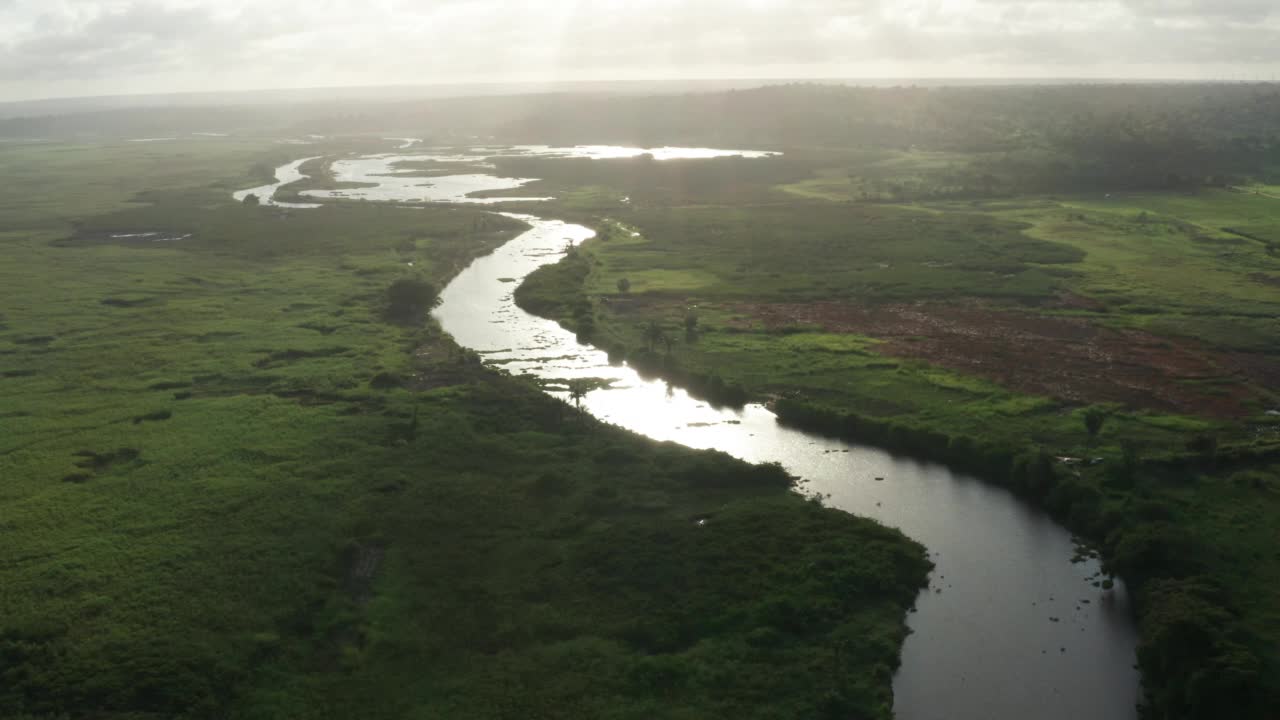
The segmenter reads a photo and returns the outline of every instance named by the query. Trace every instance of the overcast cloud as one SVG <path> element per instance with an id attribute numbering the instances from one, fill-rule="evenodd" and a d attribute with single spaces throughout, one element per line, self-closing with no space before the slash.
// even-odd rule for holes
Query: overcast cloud
<path id="1" fill-rule="evenodd" d="M 76 95 L 350 85 L 619 79 L 784 77 L 1102 77 L 1271 79 L 1280 73 L 1280 0 L 686 0 L 306 0 L 0 0 L 0 100 Z"/>

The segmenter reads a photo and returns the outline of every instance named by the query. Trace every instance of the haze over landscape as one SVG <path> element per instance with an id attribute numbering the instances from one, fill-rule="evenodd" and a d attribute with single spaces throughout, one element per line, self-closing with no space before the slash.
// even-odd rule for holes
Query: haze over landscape
<path id="1" fill-rule="evenodd" d="M 1280 703 L 1280 83 L 1280 6 L 1257 0 L 761 0 L 542 2 L 482 0 L 0 0 L 0 720 L 549 720 L 1273 720 Z"/>
<path id="2" fill-rule="evenodd" d="M 0 101 L 49 97 L 330 86 L 724 78 L 1026 78 L 1269 80 L 1280 72 L 1280 10 L 1269 0 L 699 0 L 510 1 L 506 0 L 335 0 L 260 2 L 241 0 L 3 0 L 0 4 Z"/>

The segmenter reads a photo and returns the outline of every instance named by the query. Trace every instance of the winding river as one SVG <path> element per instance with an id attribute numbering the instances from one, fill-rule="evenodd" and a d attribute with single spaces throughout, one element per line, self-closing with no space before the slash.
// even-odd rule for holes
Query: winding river
<path id="1" fill-rule="evenodd" d="M 282 166 L 275 171 L 276 183 L 239 191 L 233 194 L 233 199 L 242 203 L 251 194 L 257 197 L 262 205 L 300 209 L 314 209 L 322 206 L 318 204 L 290 203 L 275 200 L 275 194 L 277 190 L 285 185 L 301 180 L 307 177 L 301 173 L 300 168 L 305 163 L 318 158 L 310 157 L 297 160 Z"/>
<path id="2" fill-rule="evenodd" d="M 896 715 L 903 720 L 1077 720 L 1133 720 L 1140 691 L 1134 653 L 1136 635 L 1123 584 L 1108 592 L 1096 588 L 1090 582 L 1099 571 L 1096 561 L 1073 563 L 1074 547 L 1070 533 L 1005 491 L 943 467 L 783 427 L 766 408 L 754 404 L 741 410 L 716 409 L 661 381 L 644 380 L 626 365 L 611 365 L 603 351 L 582 344 L 556 323 L 527 314 L 513 303 L 514 282 L 541 266 L 561 259 L 568 244 L 579 244 L 594 235 L 587 227 L 518 214 L 532 228 L 467 268 L 446 287 L 435 317 L 458 342 L 514 373 L 529 373 L 552 380 L 580 377 L 607 378 L 610 385 L 587 394 L 581 405 L 597 417 L 645 435 L 698 448 L 713 448 L 752 462 L 776 461 L 804 480 L 803 490 L 825 496 L 826 504 L 897 527 L 926 546 L 937 567 L 908 621 L 912 629 L 894 685 Z M 528 182 L 483 175 L 421 178 L 395 171 L 397 163 L 446 158 L 470 164 L 484 155 L 371 155 L 334 163 L 337 180 L 372 184 L 353 193 L 371 200 L 468 202 L 467 192 L 518 187 Z M 584 149 L 528 148 L 519 152 L 607 157 L 636 155 L 634 149 L 595 147 Z M 664 148 L 654 158 L 760 154 L 702 149 Z M 567 387 L 549 390 L 564 398 Z"/>

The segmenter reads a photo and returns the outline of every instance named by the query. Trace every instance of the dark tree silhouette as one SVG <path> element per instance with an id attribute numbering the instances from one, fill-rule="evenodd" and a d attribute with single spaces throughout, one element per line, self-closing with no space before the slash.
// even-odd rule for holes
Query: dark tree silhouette
<path id="1" fill-rule="evenodd" d="M 437 301 L 437 291 L 434 285 L 424 279 L 416 277 L 404 277 L 395 281 L 387 290 L 388 314 L 394 320 L 405 322 L 420 319 Z"/>
<path id="2" fill-rule="evenodd" d="M 584 379 L 573 379 L 568 384 L 570 398 L 573 402 L 577 410 L 581 413 L 581 403 L 585 396 L 589 391 L 589 384 Z"/>
<path id="3" fill-rule="evenodd" d="M 643 335 L 649 351 L 652 352 L 657 344 L 662 343 L 666 333 L 659 322 L 655 320 L 650 320 L 646 326 Z"/>
<path id="4" fill-rule="evenodd" d="M 1084 423 L 1089 436 L 1090 446 L 1093 443 L 1101 431 L 1107 418 L 1107 413 L 1103 410 L 1099 408 L 1090 408 L 1085 412 L 1084 419 Z"/>

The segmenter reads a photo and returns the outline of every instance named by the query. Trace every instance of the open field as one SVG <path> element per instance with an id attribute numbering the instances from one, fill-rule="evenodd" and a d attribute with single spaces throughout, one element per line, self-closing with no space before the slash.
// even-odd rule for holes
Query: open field
<path id="1" fill-rule="evenodd" d="M 856 154 L 845 152 L 844 159 L 853 167 L 847 168 L 818 168 L 812 177 L 793 183 L 781 185 L 779 189 L 798 197 L 840 202 L 849 201 L 892 201 L 918 194 L 925 188 L 935 188 L 944 192 L 962 184 L 962 171 L 974 158 L 969 154 L 952 152 L 906 151 L 880 150 Z"/>
<path id="2" fill-rule="evenodd" d="M 645 440 L 597 423 L 524 381 L 492 373 L 427 322 L 391 322 L 387 288 L 406 277 L 440 287 L 469 260 L 509 238 L 522 225 L 466 208 L 403 209 L 348 204 L 306 212 L 232 204 L 228 191 L 265 180 L 255 166 L 286 160 L 278 148 L 228 144 L 0 147 L 0 175 L 25 179 L 0 209 L 0 287 L 4 288 L 0 335 L 0 717 L 198 718 L 607 717 L 890 717 L 890 680 L 906 630 L 903 621 L 930 567 L 922 548 L 897 533 L 804 500 L 781 471 Z"/>
<path id="3" fill-rule="evenodd" d="M 258 140 L 204 139 L 160 143 L 68 144 L 0 144 L 0 160 L 6 172 L 6 192 L 0 200 L 0 209 L 8 228 L 56 230 L 65 227 L 69 220 L 119 208 L 140 192 L 183 186 L 230 191 L 272 181 L 274 168 L 293 157 L 299 157 L 298 149 Z"/>

